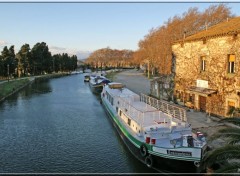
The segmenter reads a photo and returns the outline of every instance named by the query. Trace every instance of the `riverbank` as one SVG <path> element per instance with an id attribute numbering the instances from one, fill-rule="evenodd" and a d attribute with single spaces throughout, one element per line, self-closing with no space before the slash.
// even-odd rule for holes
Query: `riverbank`
<path id="1" fill-rule="evenodd" d="M 12 81 L 1 83 L 0 86 L 0 102 L 5 100 L 8 97 L 17 92 L 29 84 L 30 84 L 31 80 L 28 78 L 23 78 L 25 79 L 10 80 Z"/>
<path id="2" fill-rule="evenodd" d="M 0 102 L 4 101 L 6 98 L 16 93 L 28 85 L 36 80 L 49 79 L 56 78 L 64 76 L 66 76 L 70 75 L 69 73 L 65 72 L 63 73 L 58 73 L 43 75 L 29 77 L 16 79 L 7 81 L 4 81 L 0 83 Z"/>

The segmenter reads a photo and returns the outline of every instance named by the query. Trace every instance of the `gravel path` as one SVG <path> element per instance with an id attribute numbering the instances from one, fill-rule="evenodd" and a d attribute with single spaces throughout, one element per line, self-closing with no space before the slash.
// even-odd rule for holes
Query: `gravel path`
<path id="1" fill-rule="evenodd" d="M 118 73 L 116 76 L 115 75 L 113 80 L 116 82 L 119 82 L 125 84 L 127 88 L 133 91 L 138 94 L 143 93 L 148 95 L 149 93 L 150 95 L 150 80 L 144 76 L 142 71 L 138 71 L 134 69 L 130 69 L 132 70 L 128 70 Z"/>

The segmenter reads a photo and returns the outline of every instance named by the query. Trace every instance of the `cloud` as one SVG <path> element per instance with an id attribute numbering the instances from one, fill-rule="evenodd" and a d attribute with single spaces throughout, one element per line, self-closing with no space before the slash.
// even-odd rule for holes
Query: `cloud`
<path id="1" fill-rule="evenodd" d="M 49 47 L 54 50 L 66 50 L 66 48 L 54 46 Z"/>
<path id="2" fill-rule="evenodd" d="M 65 47 L 50 46 L 49 49 L 52 54 L 52 55 L 57 54 L 68 53 L 68 55 L 76 55 L 78 59 L 78 60 L 83 59 L 85 59 L 93 52 L 89 51 L 84 51 L 76 49 L 64 48 Z"/>
<path id="3" fill-rule="evenodd" d="M 0 46 L 5 46 L 9 44 L 8 42 L 1 40 L 0 41 Z"/>

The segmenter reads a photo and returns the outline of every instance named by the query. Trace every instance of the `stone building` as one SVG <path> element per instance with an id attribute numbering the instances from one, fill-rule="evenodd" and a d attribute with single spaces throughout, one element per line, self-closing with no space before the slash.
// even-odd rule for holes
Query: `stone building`
<path id="1" fill-rule="evenodd" d="M 176 62 L 174 95 L 179 103 L 182 103 L 191 108 L 209 113 L 210 114 L 227 117 L 233 115 L 233 112 L 238 112 L 240 105 L 240 29 L 240 17 L 229 19 L 214 26 L 207 28 L 204 30 L 174 43 L 172 46 L 175 62 Z"/>
<path id="2" fill-rule="evenodd" d="M 168 101 L 172 101 L 173 99 L 174 82 L 173 78 L 174 79 L 172 75 L 159 75 L 161 76 L 157 77 L 150 81 L 150 91 L 151 95 L 157 98 Z"/>

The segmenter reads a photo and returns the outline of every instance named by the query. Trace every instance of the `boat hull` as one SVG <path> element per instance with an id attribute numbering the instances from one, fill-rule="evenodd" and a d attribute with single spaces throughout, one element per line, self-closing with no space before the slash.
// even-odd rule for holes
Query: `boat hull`
<path id="1" fill-rule="evenodd" d="M 101 85 L 92 85 L 90 81 L 89 84 L 89 85 L 93 93 L 100 94 L 102 92 L 103 88 L 103 86 Z"/>
<path id="2" fill-rule="evenodd" d="M 108 116 L 119 134 L 119 135 L 127 147 L 130 151 L 138 160 L 142 162 L 145 167 L 149 167 L 159 172 L 170 173 L 168 172 L 175 173 L 198 173 L 200 172 L 198 168 L 195 166 L 193 161 L 174 160 L 174 159 L 165 158 L 151 154 L 150 154 L 152 162 L 151 166 L 147 165 L 146 161 L 146 157 L 149 156 L 149 154 L 145 155 L 147 156 L 142 156 L 139 147 L 135 146 L 129 139 L 130 138 L 126 137 L 124 133 L 115 121 L 113 115 L 111 115 L 115 113 L 111 112 L 107 105 L 101 96 L 103 106 Z"/>

